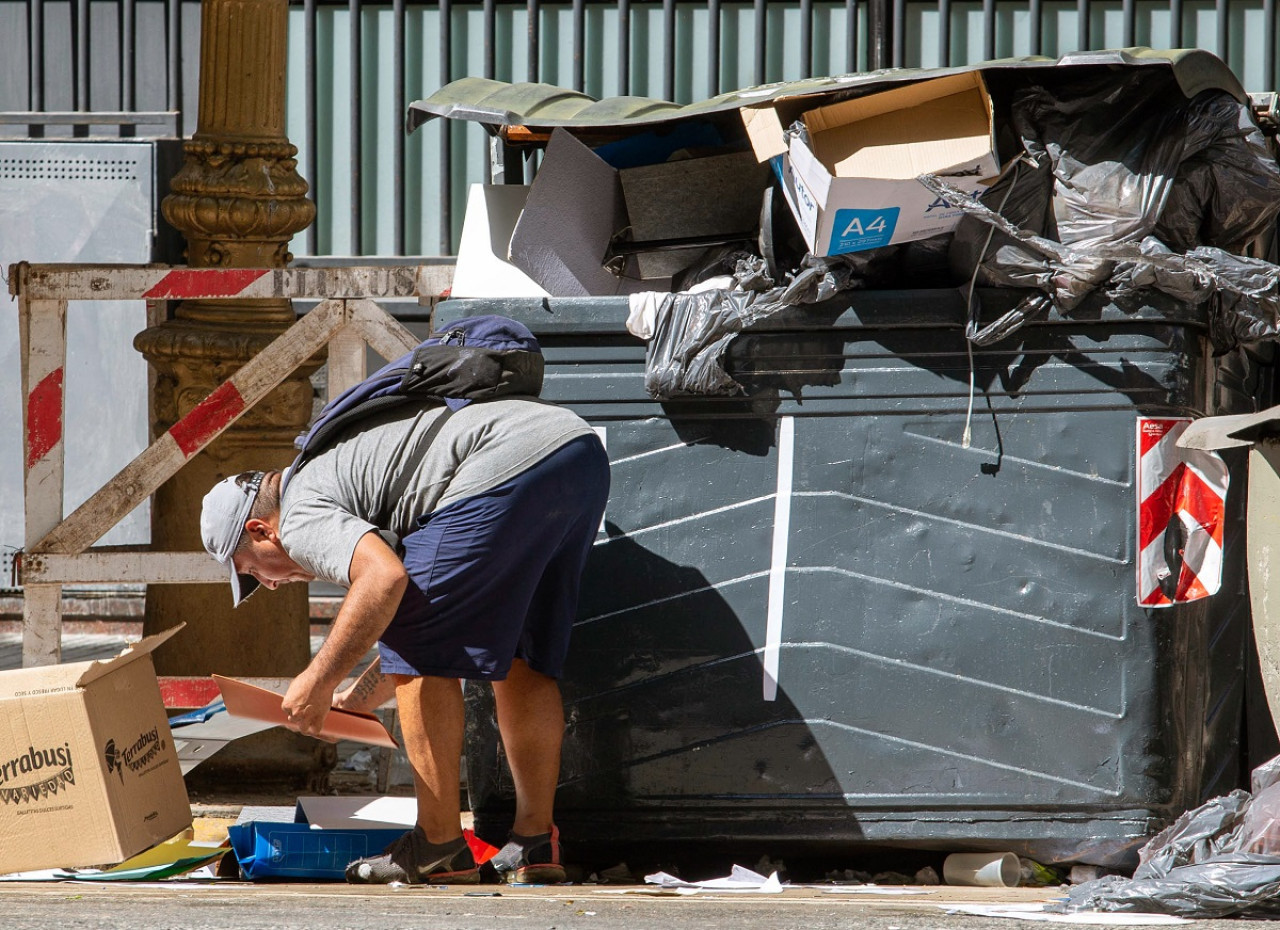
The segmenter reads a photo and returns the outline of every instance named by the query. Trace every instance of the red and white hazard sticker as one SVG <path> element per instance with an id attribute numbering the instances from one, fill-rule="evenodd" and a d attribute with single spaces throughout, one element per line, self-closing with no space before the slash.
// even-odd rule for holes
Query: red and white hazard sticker
<path id="1" fill-rule="evenodd" d="M 1192 421 L 1184 418 L 1139 418 L 1137 422 L 1137 462 L 1138 534 L 1137 601 L 1144 607 L 1161 607 L 1204 598 L 1218 592 L 1221 583 L 1225 503 L 1228 486 L 1228 469 L 1220 457 L 1212 452 L 1179 448 L 1175 442 Z"/>

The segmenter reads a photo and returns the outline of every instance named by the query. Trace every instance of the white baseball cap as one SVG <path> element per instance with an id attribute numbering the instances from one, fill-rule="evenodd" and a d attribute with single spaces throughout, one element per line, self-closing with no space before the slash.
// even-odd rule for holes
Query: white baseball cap
<path id="1" fill-rule="evenodd" d="M 233 562 L 233 556 L 245 527 L 263 480 L 265 473 L 257 471 L 243 473 L 226 478 L 216 484 L 203 498 L 201 518 L 201 537 L 206 551 L 229 570 L 234 606 L 238 605 L 258 588 L 260 583 L 250 575 L 238 573 Z"/>

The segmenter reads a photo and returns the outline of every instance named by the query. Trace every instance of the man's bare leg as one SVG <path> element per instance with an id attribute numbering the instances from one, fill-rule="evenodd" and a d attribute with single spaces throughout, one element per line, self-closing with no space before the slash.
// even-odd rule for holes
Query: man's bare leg
<path id="1" fill-rule="evenodd" d="M 398 838 L 380 854 L 349 862 L 344 873 L 348 881 L 356 884 L 417 883 L 477 883 L 482 878 L 462 837 L 459 806 L 459 772 L 463 733 L 464 710 L 460 683 L 454 679 L 393 676 L 406 752 L 413 769 L 417 802 L 417 827 Z M 357 695 L 356 700 L 373 700 L 377 695 Z"/>
<path id="2" fill-rule="evenodd" d="M 516 810 L 513 833 L 529 836 L 547 833 L 552 830 L 554 799 L 559 778 L 564 726 L 563 702 L 557 681 L 530 669 L 524 661 L 516 658 L 506 680 L 493 683 L 499 730 L 512 774 L 516 793 Z"/>
<path id="3" fill-rule="evenodd" d="M 417 822 L 431 843 L 438 845 L 461 837 L 460 808 L 460 760 L 463 746 L 465 713 L 460 683 L 453 678 L 394 676 L 396 680 L 396 698 L 406 753 L 413 769 L 418 812 Z"/>

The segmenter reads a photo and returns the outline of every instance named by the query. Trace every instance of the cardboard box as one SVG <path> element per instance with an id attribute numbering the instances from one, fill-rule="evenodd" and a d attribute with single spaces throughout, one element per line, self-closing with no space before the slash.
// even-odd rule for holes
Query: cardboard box
<path id="1" fill-rule="evenodd" d="M 979 193 L 1000 170 L 995 144 L 990 100 L 980 73 L 970 72 L 909 85 L 802 112 L 796 99 L 741 111 L 757 158 L 775 161 L 785 195 L 811 251 L 817 255 L 836 255 L 931 237 L 953 229 L 962 212 L 933 195 L 915 179 L 922 174 L 934 174 L 971 193 Z M 810 142 L 786 135 L 783 128 L 795 119 L 803 119 Z"/>
<path id="2" fill-rule="evenodd" d="M 613 238 L 627 231 L 631 242 L 653 242 L 722 235 L 755 234 L 768 173 L 747 150 L 617 169 L 567 131 L 557 129 L 553 133 L 523 211 L 511 237 L 510 261 L 554 297 L 605 296 L 671 289 L 671 277 L 695 262 L 705 249 L 697 248 L 646 252 L 609 259 Z"/>
<path id="3" fill-rule="evenodd" d="M 191 811 L 150 654 L 180 627 L 138 642 L 113 659 L 0 672 L 0 873 L 50 868 L 116 864 L 190 827 Z"/>

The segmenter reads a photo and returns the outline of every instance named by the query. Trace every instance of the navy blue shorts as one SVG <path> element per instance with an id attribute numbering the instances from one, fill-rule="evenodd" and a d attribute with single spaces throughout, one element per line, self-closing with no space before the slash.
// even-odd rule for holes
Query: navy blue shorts
<path id="1" fill-rule="evenodd" d="M 609 487 L 609 461 L 598 437 L 591 435 L 574 439 L 508 482 L 418 519 L 420 528 L 402 540 L 410 583 L 395 616 L 379 643 L 382 673 L 503 681 L 517 656 L 534 670 L 555 678 L 561 674 L 576 613 L 582 572 L 602 519 Z"/>

